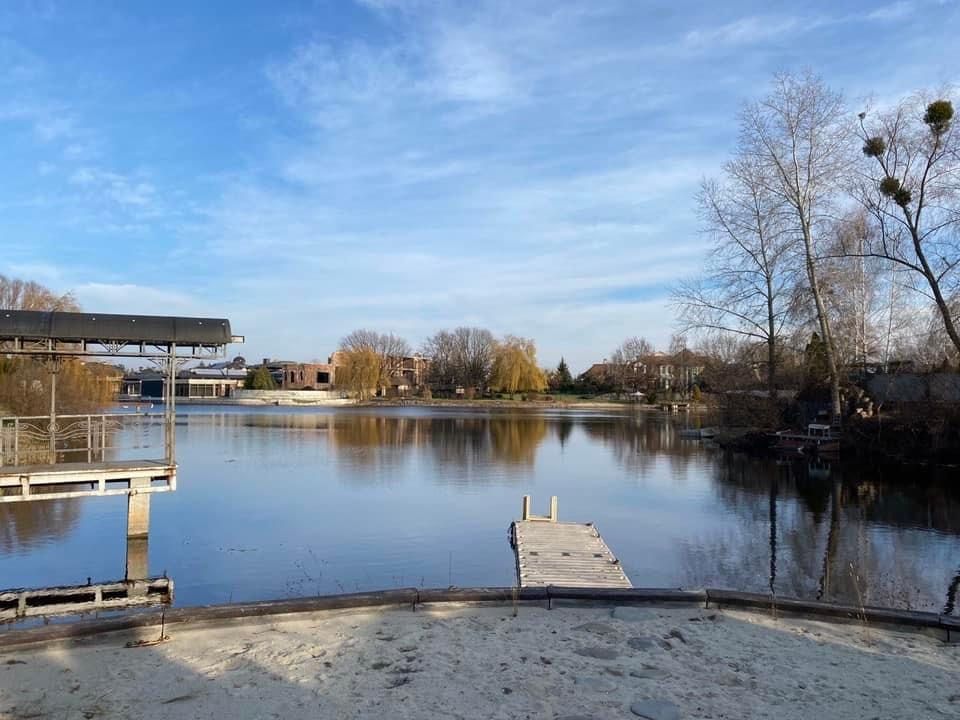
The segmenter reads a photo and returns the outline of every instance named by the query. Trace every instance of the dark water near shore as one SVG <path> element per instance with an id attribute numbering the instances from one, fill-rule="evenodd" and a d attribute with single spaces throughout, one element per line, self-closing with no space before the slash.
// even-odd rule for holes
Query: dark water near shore
<path id="1" fill-rule="evenodd" d="M 660 416 L 595 412 L 457 412 L 423 409 L 264 409 L 195 407 L 179 409 L 177 447 L 180 466 L 177 492 L 153 495 L 149 554 L 150 574 L 166 573 L 175 580 L 177 605 L 278 598 L 405 586 L 511 585 L 515 573 L 506 530 L 519 511 L 522 494 L 532 494 L 535 512 L 545 512 L 550 495 L 559 495 L 561 519 L 595 522 L 636 586 L 725 587 L 836 601 L 857 602 L 858 586 L 865 603 L 954 613 L 960 578 L 960 478 L 934 477 L 921 470 L 890 472 L 730 456 L 678 435 L 679 424 Z M 0 506 L 0 588 L 64 585 L 124 577 L 126 498 L 92 498 Z M 153 448 L 162 448 L 159 425 L 149 429 Z"/>

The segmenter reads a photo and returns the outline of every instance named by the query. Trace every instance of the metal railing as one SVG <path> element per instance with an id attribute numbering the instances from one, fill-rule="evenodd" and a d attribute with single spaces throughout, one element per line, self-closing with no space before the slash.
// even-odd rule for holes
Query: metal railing
<path id="1" fill-rule="evenodd" d="M 85 462 L 89 463 L 106 461 L 108 451 L 150 447 L 150 426 L 159 425 L 163 417 L 157 415 L 116 413 L 112 414 L 82 414 L 68 415 L 44 416 L 0 417 L 0 466 L 12 466 Z M 127 442 L 121 445 L 117 440 L 122 429 Z"/>

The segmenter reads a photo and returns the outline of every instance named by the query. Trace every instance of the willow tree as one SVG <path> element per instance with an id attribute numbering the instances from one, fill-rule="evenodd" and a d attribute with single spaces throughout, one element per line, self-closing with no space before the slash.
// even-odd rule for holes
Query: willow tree
<path id="1" fill-rule="evenodd" d="M 366 362 L 372 358 L 376 359 L 377 381 L 371 386 L 375 388 L 386 387 L 392 377 L 400 373 L 405 358 L 411 354 L 410 347 L 406 340 L 392 333 L 382 333 L 365 329 L 352 331 L 340 341 L 340 352 L 353 355 L 354 361 L 361 359 Z M 338 367 L 337 374 L 341 372 Z"/>
<path id="2" fill-rule="evenodd" d="M 866 113 L 860 113 L 862 149 L 865 159 L 857 189 L 858 199 L 870 214 L 878 232 L 866 253 L 908 270 L 924 285 L 941 318 L 944 330 L 956 352 L 960 355 L 960 323 L 954 301 L 960 294 L 960 134 L 956 127 L 953 104 L 947 99 L 929 100 L 917 95 L 869 121 Z"/>
<path id="3" fill-rule="evenodd" d="M 806 278 L 806 289 L 812 302 L 825 350 L 830 376 L 830 396 L 834 418 L 841 418 L 840 378 L 830 317 L 821 288 L 821 247 L 829 236 L 837 198 L 850 166 L 849 141 L 852 130 L 845 121 L 846 114 L 842 97 L 824 85 L 820 79 L 810 74 L 801 75 L 779 74 L 775 77 L 771 93 L 761 100 L 747 104 L 741 115 L 740 152 L 760 169 L 765 191 L 786 209 L 781 215 L 783 236 L 796 247 Z"/>
<path id="4" fill-rule="evenodd" d="M 547 388 L 546 376 L 537 363 L 536 348 L 533 340 L 508 335 L 496 345 L 490 381 L 491 388 L 500 392 L 511 393 L 526 391 L 541 392 Z"/>
<path id="5" fill-rule="evenodd" d="M 382 358 L 371 348 L 365 346 L 355 350 L 343 350 L 339 355 L 336 370 L 336 384 L 355 393 L 358 399 L 363 400 L 374 394 L 382 382 Z"/>
<path id="6" fill-rule="evenodd" d="M 683 283 L 673 292 L 673 301 L 679 310 L 679 320 L 682 330 L 737 336 L 765 349 L 766 381 L 770 397 L 775 399 L 777 388 L 777 371 L 781 355 L 781 338 L 791 313 L 795 274 L 786 229 L 789 225 L 784 217 L 789 210 L 780 193 L 771 191 L 768 169 L 752 155 L 743 152 L 724 165 L 722 180 L 704 181 L 698 199 L 702 225 L 712 243 L 702 274 L 697 278 Z"/>

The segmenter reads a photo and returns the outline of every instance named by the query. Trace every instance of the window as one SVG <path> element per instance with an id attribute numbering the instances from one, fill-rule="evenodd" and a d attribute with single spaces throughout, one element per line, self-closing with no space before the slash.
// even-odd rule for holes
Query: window
<path id="1" fill-rule="evenodd" d="M 330 381 L 330 372 L 317 371 L 316 376 L 316 382 L 319 384 L 328 384 Z"/>

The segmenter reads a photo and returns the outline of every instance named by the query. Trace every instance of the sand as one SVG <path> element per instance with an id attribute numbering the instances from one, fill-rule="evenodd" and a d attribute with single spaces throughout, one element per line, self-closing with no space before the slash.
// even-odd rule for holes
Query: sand
<path id="1" fill-rule="evenodd" d="M 252 621 L 168 627 L 170 641 L 153 647 L 125 648 L 131 634 L 104 635 L 78 642 L 4 650 L 0 655 L 0 717 L 7 718 L 335 718 L 636 718 L 630 707 L 665 718 L 960 718 L 960 648 L 921 634 L 799 619 L 774 619 L 762 614 L 682 608 L 520 608 L 516 618 L 509 607 L 444 606 L 408 610 L 361 610 L 278 616 Z M 637 705 L 647 699 L 661 704 Z M 139 637 L 156 636 L 153 629 Z"/>

